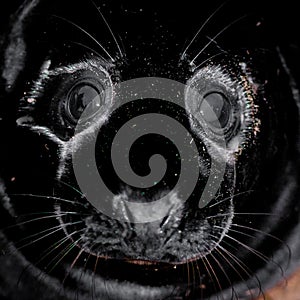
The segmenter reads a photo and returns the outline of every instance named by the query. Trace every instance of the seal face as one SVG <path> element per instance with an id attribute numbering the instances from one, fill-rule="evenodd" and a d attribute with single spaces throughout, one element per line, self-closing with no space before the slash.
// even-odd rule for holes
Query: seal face
<path id="1" fill-rule="evenodd" d="M 0 133 L 5 142 L 0 153 L 1 234 L 0 295 L 9 299 L 161 299 L 254 299 L 298 265 L 299 244 L 296 235 L 298 228 L 298 119 L 299 105 L 297 81 L 289 67 L 292 54 L 267 40 L 268 18 L 251 14 L 251 8 L 232 10 L 232 4 L 207 5 L 201 26 L 182 51 L 180 46 L 187 37 L 182 32 L 183 25 L 177 26 L 167 10 L 145 4 L 142 8 L 129 3 L 81 3 L 33 0 L 25 2 L 15 15 L 2 47 Z M 199 22 L 187 22 L 201 16 L 189 11 L 185 26 L 199 27 Z M 94 180 L 99 177 L 103 182 L 107 195 Z M 173 15 L 178 21 L 184 12 L 175 10 Z M 245 12 L 251 17 L 243 17 Z"/>

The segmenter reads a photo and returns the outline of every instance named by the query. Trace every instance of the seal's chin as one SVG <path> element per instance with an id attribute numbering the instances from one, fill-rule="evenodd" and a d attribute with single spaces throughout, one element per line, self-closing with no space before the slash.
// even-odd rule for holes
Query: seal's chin
<path id="1" fill-rule="evenodd" d="M 163 281 L 158 281 L 164 275 L 160 275 L 160 271 L 156 271 L 155 274 L 147 273 L 147 269 L 143 269 L 139 274 L 141 279 L 137 281 L 129 277 L 123 279 L 104 276 L 99 276 L 92 273 L 84 272 L 79 268 L 74 268 L 70 277 L 70 278 L 79 288 L 78 292 L 85 293 L 90 293 L 92 289 L 95 299 L 122 299 L 126 300 L 133 299 L 146 299 L 150 300 L 155 299 L 173 299 L 173 296 L 178 297 L 177 295 L 182 294 L 182 296 L 187 292 L 185 287 L 186 283 L 181 285 L 179 282 L 175 282 L 167 284 Z M 118 268 L 118 273 L 125 273 L 122 275 L 127 276 L 122 268 Z M 142 278 L 148 276 L 148 282 L 143 282 Z M 168 273 L 163 273 L 166 278 Z M 157 278 L 156 282 L 152 279 Z M 128 270 L 127 274 L 130 274 Z"/>
<path id="2" fill-rule="evenodd" d="M 82 268 L 74 266 L 71 271 L 65 285 L 66 289 L 70 283 L 75 284 L 80 292 L 84 293 L 93 290 L 95 298 L 104 299 L 109 295 L 109 299 L 173 299 L 172 295 L 177 297 L 193 292 L 189 291 L 189 285 L 193 283 L 189 281 L 187 271 L 185 265 L 175 265 L 156 262 L 144 261 L 120 261 L 109 259 L 107 260 L 98 258 L 94 264 L 94 268 L 93 272 L 87 272 Z M 201 287 L 199 282 L 199 289 L 192 288 L 194 293 L 202 294 L 200 290 L 205 288 L 204 283 Z M 196 276 L 194 280 L 198 281 L 201 279 Z"/>

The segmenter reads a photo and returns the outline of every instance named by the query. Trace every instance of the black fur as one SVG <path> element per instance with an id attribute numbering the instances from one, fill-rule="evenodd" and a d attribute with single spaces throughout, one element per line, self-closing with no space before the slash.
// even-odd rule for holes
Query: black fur
<path id="1" fill-rule="evenodd" d="M 0 167 L 1 230 L 0 235 L 0 297 L 4 299 L 253 299 L 290 274 L 299 264 L 299 147 L 299 53 L 293 9 L 287 2 L 285 7 L 254 1 L 244 4 L 234 0 L 223 3 L 218 1 L 174 3 L 134 3 L 122 1 L 76 1 L 27 0 L 11 17 L 9 24 L 2 24 L 1 55 L 0 134 L 1 138 Z M 202 172 L 193 195 L 183 206 L 174 193 L 170 200 L 174 208 L 166 219 L 148 224 L 136 224 L 114 220 L 98 212 L 80 193 L 73 173 L 71 152 L 90 145 L 94 131 L 73 138 L 75 125 L 66 108 L 70 91 L 78 82 L 90 80 L 106 87 L 134 78 L 151 76 L 170 78 L 201 91 L 214 87 L 227 95 L 233 106 L 235 120 L 226 133 L 228 164 L 219 193 L 207 207 L 199 209 L 197 204 L 209 172 L 207 158 L 213 155 L 214 146 L 205 144 L 205 137 L 185 112 L 151 99 L 142 104 L 131 104 L 110 115 L 101 133 L 110 141 L 112 133 L 129 117 L 153 111 L 167 115 L 182 122 L 189 129 L 199 148 L 204 149 L 199 160 Z M 111 171 L 109 145 L 108 141 L 97 153 L 99 168 L 114 194 L 139 201 L 152 201 L 172 190 L 174 180 L 147 190 L 146 194 L 120 183 Z M 145 173 L 144 158 L 160 151 L 173 158 L 176 151 L 157 136 L 143 145 L 136 146 L 132 159 L 135 171 Z M 195 116 L 199 107 L 192 97 L 188 96 L 186 106 Z M 168 165 L 171 174 L 180 170 L 175 160 Z M 207 20 L 206 24 L 190 45 L 197 31 Z M 232 143 L 233 137 L 238 137 L 239 147 Z M 3 13 L 7 21 L 12 8 Z M 111 32 L 101 14 L 105 17 L 115 36 Z"/>

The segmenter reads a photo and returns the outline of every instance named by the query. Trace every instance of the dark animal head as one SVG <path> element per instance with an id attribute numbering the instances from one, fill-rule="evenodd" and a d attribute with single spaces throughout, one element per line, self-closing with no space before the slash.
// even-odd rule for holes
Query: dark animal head
<path id="1" fill-rule="evenodd" d="M 264 287 L 282 277 L 282 272 L 290 258 L 290 247 L 297 248 L 292 232 L 298 228 L 298 101 L 297 76 L 289 66 L 297 50 L 281 47 L 284 37 L 276 35 L 272 16 L 261 6 L 243 7 L 237 2 L 204 4 L 200 9 L 190 4 L 183 8 L 159 7 L 155 3 L 135 5 L 126 3 L 51 1 L 34 1 L 26 1 L 12 19 L 10 29 L 2 43 L 0 123 L 1 142 L 1 218 L 3 254 L 0 270 L 0 292 L 12 299 L 25 298 L 54 299 L 93 299 L 202 299 L 212 297 L 224 299 L 257 297 Z M 98 175 L 103 181 L 107 194 L 94 182 Z M 4 280 L 4 271 L 8 266 L 12 269 Z"/>

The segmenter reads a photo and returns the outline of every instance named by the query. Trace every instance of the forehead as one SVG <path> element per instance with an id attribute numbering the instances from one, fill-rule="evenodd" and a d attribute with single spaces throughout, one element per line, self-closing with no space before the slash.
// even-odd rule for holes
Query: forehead
<path id="1" fill-rule="evenodd" d="M 296 19 L 291 16 L 292 7 L 288 9 L 289 5 L 268 5 L 266 0 L 263 4 L 256 0 L 241 5 L 241 1 L 237 0 L 225 1 L 221 0 L 203 1 L 188 0 L 180 3 L 168 0 L 164 1 L 131 1 L 119 0 L 115 1 L 105 0 L 84 1 L 32 0 L 22 12 L 27 13 L 33 10 L 29 17 L 31 25 L 28 31 L 28 36 L 34 39 L 32 49 L 36 44 L 35 35 L 51 40 L 70 41 L 83 44 L 94 49 L 95 44 L 83 31 L 91 35 L 110 52 L 117 53 L 115 43 L 110 30 L 114 33 L 115 37 L 124 49 L 129 62 L 133 68 L 138 68 L 143 64 L 142 70 L 164 68 L 173 72 L 172 67 L 177 66 L 181 54 L 185 53 L 187 58 L 191 60 L 204 48 L 203 54 L 210 55 L 223 51 L 245 49 L 269 49 L 275 45 L 277 40 L 285 39 L 289 36 L 294 37 L 295 28 L 294 24 Z M 199 58 L 199 62 L 205 59 L 202 54 Z M 285 15 L 290 15 L 287 23 Z M 105 17 L 107 25 L 103 19 L 101 14 Z M 211 44 L 206 48 L 207 43 Z"/>
<path id="2" fill-rule="evenodd" d="M 220 52 L 243 49 L 265 49 L 270 50 L 279 41 L 294 40 L 299 37 L 295 33 L 298 18 L 293 18 L 293 7 L 289 1 L 285 1 L 285 5 L 268 5 L 267 1 L 263 4 L 256 0 L 242 5 L 240 0 L 220 0 L 202 1 L 188 0 L 178 4 L 170 0 L 160 1 L 150 1 L 100 0 L 89 1 L 53 0 L 34 0 L 27 3 L 19 13 L 19 20 L 12 31 L 19 32 L 18 40 L 24 40 L 24 46 L 29 59 L 35 63 L 43 60 L 42 56 L 48 55 L 49 49 L 53 50 L 57 44 L 72 43 L 78 43 L 93 49 L 98 47 L 97 42 L 101 44 L 112 56 L 119 55 L 113 38 L 116 38 L 126 55 L 129 66 L 128 72 L 134 76 L 163 76 L 178 79 L 174 73 L 180 71 L 180 57 L 184 53 L 187 59 L 192 60 L 201 50 L 202 54 L 198 58 L 197 65 L 208 57 Z M 16 56 L 16 65 L 22 65 L 26 58 Z M 74 56 L 74 52 L 64 48 L 64 52 L 72 53 L 68 56 Z M 13 44 L 13 52 L 19 52 Z M 97 41 L 92 41 L 92 36 Z"/>
<path id="3" fill-rule="evenodd" d="M 107 34 L 104 21 L 101 14 L 106 18 L 108 24 L 115 33 L 122 38 L 129 51 L 133 48 L 138 47 L 148 52 L 155 50 L 162 52 L 166 51 L 170 52 L 177 47 L 182 48 L 188 41 L 192 39 L 197 31 L 202 27 L 195 42 L 201 39 L 213 38 L 221 31 L 216 42 L 224 40 L 231 47 L 235 44 L 247 43 L 255 35 L 256 44 L 261 38 L 254 30 L 269 19 L 275 19 L 276 7 L 272 7 L 273 14 L 268 13 L 268 9 L 257 1 L 251 1 L 251 5 L 241 5 L 240 1 L 235 0 L 225 1 L 216 0 L 208 1 L 198 1 L 188 0 L 178 4 L 168 0 L 163 2 L 155 0 L 150 2 L 112 1 L 106 0 L 84 1 L 32 0 L 25 7 L 22 13 L 26 14 L 34 8 L 34 12 L 29 18 L 38 20 L 41 13 L 45 24 L 45 17 L 55 15 L 76 23 L 80 26 L 85 25 L 86 29 L 99 37 L 105 38 Z M 101 13 L 97 12 L 97 6 Z"/>
<path id="4" fill-rule="evenodd" d="M 233 0 L 225 2 L 217 0 L 209 1 L 196 1 L 188 0 L 183 3 L 177 4 L 168 0 L 163 2 L 159 1 L 144 2 L 112 1 L 106 0 L 84 1 L 34 0 L 26 4 L 19 15 L 19 22 L 15 27 L 16 31 L 21 31 L 30 52 L 42 52 L 44 44 L 46 50 L 52 48 L 54 44 L 69 42 L 83 44 L 87 47 L 98 47 L 97 43 L 114 55 L 116 48 L 114 39 L 117 39 L 132 64 L 136 60 L 138 64 L 143 63 L 150 68 L 152 64 L 156 64 L 156 68 L 168 64 L 172 66 L 176 61 L 176 67 L 182 52 L 191 59 L 201 51 L 210 55 L 214 52 L 243 48 L 257 47 L 266 48 L 262 27 L 265 10 L 261 5 L 255 10 L 255 0 L 251 6 L 241 6 L 238 0 Z M 38 41 L 40 48 L 35 49 Z M 206 47 L 207 43 L 210 43 L 210 48 Z"/>

